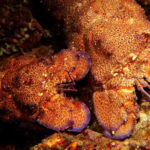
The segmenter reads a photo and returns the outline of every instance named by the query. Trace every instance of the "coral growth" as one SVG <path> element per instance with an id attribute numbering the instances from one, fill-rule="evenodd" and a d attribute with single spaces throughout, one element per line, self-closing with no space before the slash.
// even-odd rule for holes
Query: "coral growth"
<path id="1" fill-rule="evenodd" d="M 96 82 L 99 86 L 99 90 L 94 90 L 93 98 L 95 113 L 99 123 L 105 130 L 105 135 L 112 138 L 123 139 L 131 135 L 138 117 L 138 106 L 136 102 L 136 96 L 135 87 L 150 99 L 150 95 L 145 88 L 149 88 L 149 83 L 150 79 L 149 72 L 150 36 L 150 24 L 146 17 L 142 8 L 133 0 L 104 0 L 93 0 L 95 1 L 87 0 L 88 1 L 80 0 L 73 1 L 65 0 L 66 1 L 56 0 L 52 4 L 50 0 L 46 0 L 54 14 L 58 19 L 62 19 L 64 23 L 64 30 L 68 38 L 68 47 L 77 51 L 87 52 L 91 59 L 91 74 L 94 79 L 94 86 Z"/>
<path id="2" fill-rule="evenodd" d="M 0 39 L 1 37 L 0 46 L 0 56 L 7 55 L 5 54 L 9 55 L 16 52 L 21 51 L 19 52 L 24 52 L 28 51 L 36 46 L 40 43 L 41 37 L 42 37 L 44 33 L 44 29 L 43 28 L 38 22 L 35 18 L 33 18 L 32 14 L 29 8 L 25 7 L 22 5 L 9 4 L 8 0 L 6 4 L 6 1 L 3 5 L 3 2 L 0 6 Z"/>
<path id="3" fill-rule="evenodd" d="M 71 50 L 63 50 L 52 57 L 36 58 L 24 56 L 18 56 L 20 57 L 10 59 L 7 63 L 3 65 L 3 72 L 0 72 L 0 83 L 1 87 L 0 92 L 1 93 L 0 98 L 0 117 L 6 120 L 12 120 L 14 119 L 32 121 L 36 121 L 40 124 L 48 128 L 58 131 L 67 129 L 69 131 L 81 131 L 89 122 L 90 118 L 90 114 L 89 110 L 85 104 L 81 102 L 77 101 L 70 97 L 66 97 L 63 93 L 67 91 L 73 92 L 77 90 L 74 87 L 75 81 L 77 81 L 84 77 L 87 73 L 89 69 L 90 63 L 89 58 L 86 53 L 75 52 Z"/>

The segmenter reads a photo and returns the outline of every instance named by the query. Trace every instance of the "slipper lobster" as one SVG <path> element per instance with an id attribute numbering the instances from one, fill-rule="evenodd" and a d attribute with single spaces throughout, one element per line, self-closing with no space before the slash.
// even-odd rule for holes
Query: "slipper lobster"
<path id="1" fill-rule="evenodd" d="M 150 101 L 150 95 L 148 91 L 150 87 L 150 23 L 147 19 L 141 6 L 137 4 L 135 0 L 63 0 L 54 0 L 53 2 L 49 0 L 44 1 L 49 6 L 55 17 L 63 21 L 63 27 L 67 37 L 67 44 L 69 49 L 80 52 L 87 52 L 91 60 L 90 74 L 94 80 L 93 84 L 94 86 L 93 99 L 95 114 L 97 118 L 99 125 L 105 129 L 104 134 L 110 138 L 119 139 L 123 139 L 129 137 L 134 129 L 138 118 L 139 106 L 138 108 L 136 93 L 136 89 L 140 91 L 145 96 L 147 101 Z"/>
<path id="2" fill-rule="evenodd" d="M 34 122 L 34 121 L 50 129 L 57 131 L 61 131 L 66 130 L 75 132 L 79 132 L 89 123 L 90 117 L 90 112 L 86 105 L 82 102 L 76 101 L 71 97 L 66 97 L 64 92 L 70 91 L 75 92 L 76 90 L 74 87 L 75 81 L 79 81 L 81 79 L 86 75 L 89 70 L 90 62 L 88 55 L 85 53 L 79 52 L 75 52 L 71 50 L 62 50 L 57 54 L 51 57 L 47 56 L 43 58 L 38 58 L 26 56 L 19 56 L 15 58 L 11 58 L 7 63 L 2 66 L 2 70 L 0 73 L 0 117 L 4 119 L 9 121 L 14 119 L 31 121 Z"/>

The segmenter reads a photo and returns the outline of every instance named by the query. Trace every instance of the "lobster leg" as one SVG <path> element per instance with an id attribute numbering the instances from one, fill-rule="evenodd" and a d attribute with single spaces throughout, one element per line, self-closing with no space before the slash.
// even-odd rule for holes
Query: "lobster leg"
<path id="1" fill-rule="evenodd" d="M 141 93 L 144 93 L 142 94 L 146 97 L 145 100 L 149 102 L 150 102 L 150 92 L 149 94 L 150 88 L 150 49 L 145 49 L 147 50 L 146 53 L 147 56 L 145 60 L 146 63 L 142 63 L 144 67 L 143 71 L 144 69 L 144 76 L 143 74 L 142 78 L 138 78 L 136 81 L 137 87 Z"/>

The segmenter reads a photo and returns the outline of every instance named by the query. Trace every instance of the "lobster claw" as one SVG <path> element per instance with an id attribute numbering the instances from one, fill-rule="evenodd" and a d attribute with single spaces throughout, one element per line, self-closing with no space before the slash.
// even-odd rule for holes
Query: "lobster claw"
<path id="1" fill-rule="evenodd" d="M 44 106 L 43 104 L 42 110 L 39 114 L 37 118 L 37 122 L 48 128 L 58 131 L 69 130 L 67 131 L 79 132 L 89 123 L 90 119 L 90 112 L 86 105 L 83 103 L 78 101 L 74 101 L 72 98 L 64 96 L 63 92 L 74 92 L 77 90 L 72 86 L 76 83 L 74 82 L 81 79 L 88 73 L 90 65 L 89 56 L 85 53 L 77 52 L 70 50 L 66 49 L 61 51 L 57 54 L 54 56 L 52 60 L 53 64 L 49 69 L 49 74 L 52 79 L 52 81 L 55 81 L 54 87 L 56 87 L 57 91 L 53 96 L 52 95 Z M 51 84 L 50 82 L 47 84 Z"/>
<path id="2" fill-rule="evenodd" d="M 66 49 L 65 49 L 61 51 L 56 55 L 53 58 L 54 65 L 49 70 L 50 74 L 55 74 L 54 79 L 58 81 L 57 86 L 59 92 L 77 92 L 77 89 L 74 88 L 75 82 L 80 80 L 86 76 L 89 71 L 90 67 L 90 61 L 89 57 L 87 53 L 77 52 L 72 50 Z"/>
<path id="3" fill-rule="evenodd" d="M 67 49 L 61 50 L 58 54 L 53 57 L 54 66 L 53 71 L 57 72 L 57 76 L 61 82 L 64 78 L 68 81 L 66 82 L 71 82 L 68 80 L 71 80 L 78 81 L 85 77 L 89 71 L 90 67 L 90 59 L 87 53 L 77 52 L 72 50 Z M 69 75 L 69 79 L 68 79 L 66 75 L 65 75 L 66 71 Z"/>
<path id="4" fill-rule="evenodd" d="M 132 133 L 134 129 L 134 127 L 136 123 L 136 118 L 134 114 L 133 113 L 129 113 L 131 114 L 128 114 L 128 120 L 121 125 L 116 131 L 111 131 L 111 132 L 107 130 L 105 130 L 104 135 L 111 138 L 116 139 L 123 139 L 129 137 Z"/>
<path id="5" fill-rule="evenodd" d="M 0 108 L 0 109 L 4 107 L 9 113 L 5 116 L 8 118 L 26 119 L 27 120 L 36 121 L 42 125 L 46 127 L 57 131 L 61 131 L 65 130 L 79 132 L 89 123 L 90 119 L 90 111 L 84 103 L 75 101 L 71 98 L 65 96 L 64 91 L 76 91 L 74 87 L 75 81 L 82 79 L 88 72 L 90 64 L 88 55 L 85 53 L 76 52 L 71 50 L 62 50 L 57 54 L 51 57 L 47 56 L 43 58 L 32 58 L 21 56 L 17 58 L 12 59 L 6 64 L 6 68 L 10 67 L 10 70 L 6 69 L 6 73 L 4 72 L 0 73 L 0 99 L 2 98 L 2 104 L 0 100 Z M 61 91 L 60 88 L 67 88 Z M 4 93 L 1 97 L 1 90 Z"/>
<path id="6" fill-rule="evenodd" d="M 43 108 L 43 111 L 38 115 L 37 120 L 38 123 L 41 124 L 46 127 L 54 130 L 58 132 L 67 129 L 68 131 L 72 131 L 79 132 L 89 123 L 90 119 L 90 112 L 86 105 L 84 103 L 78 102 L 74 102 L 72 99 L 68 98 L 67 98 L 62 95 L 57 94 L 49 101 L 46 104 Z"/>
<path id="7" fill-rule="evenodd" d="M 134 101 L 135 93 L 133 88 L 129 88 L 123 87 L 122 88 L 106 90 L 104 91 L 96 91 L 93 96 L 94 105 L 95 109 L 95 113 L 99 123 L 105 130 L 104 134 L 109 137 L 115 139 L 123 139 L 130 136 L 133 130 L 136 123 L 136 120 L 138 116 L 138 108 L 135 102 Z"/>

